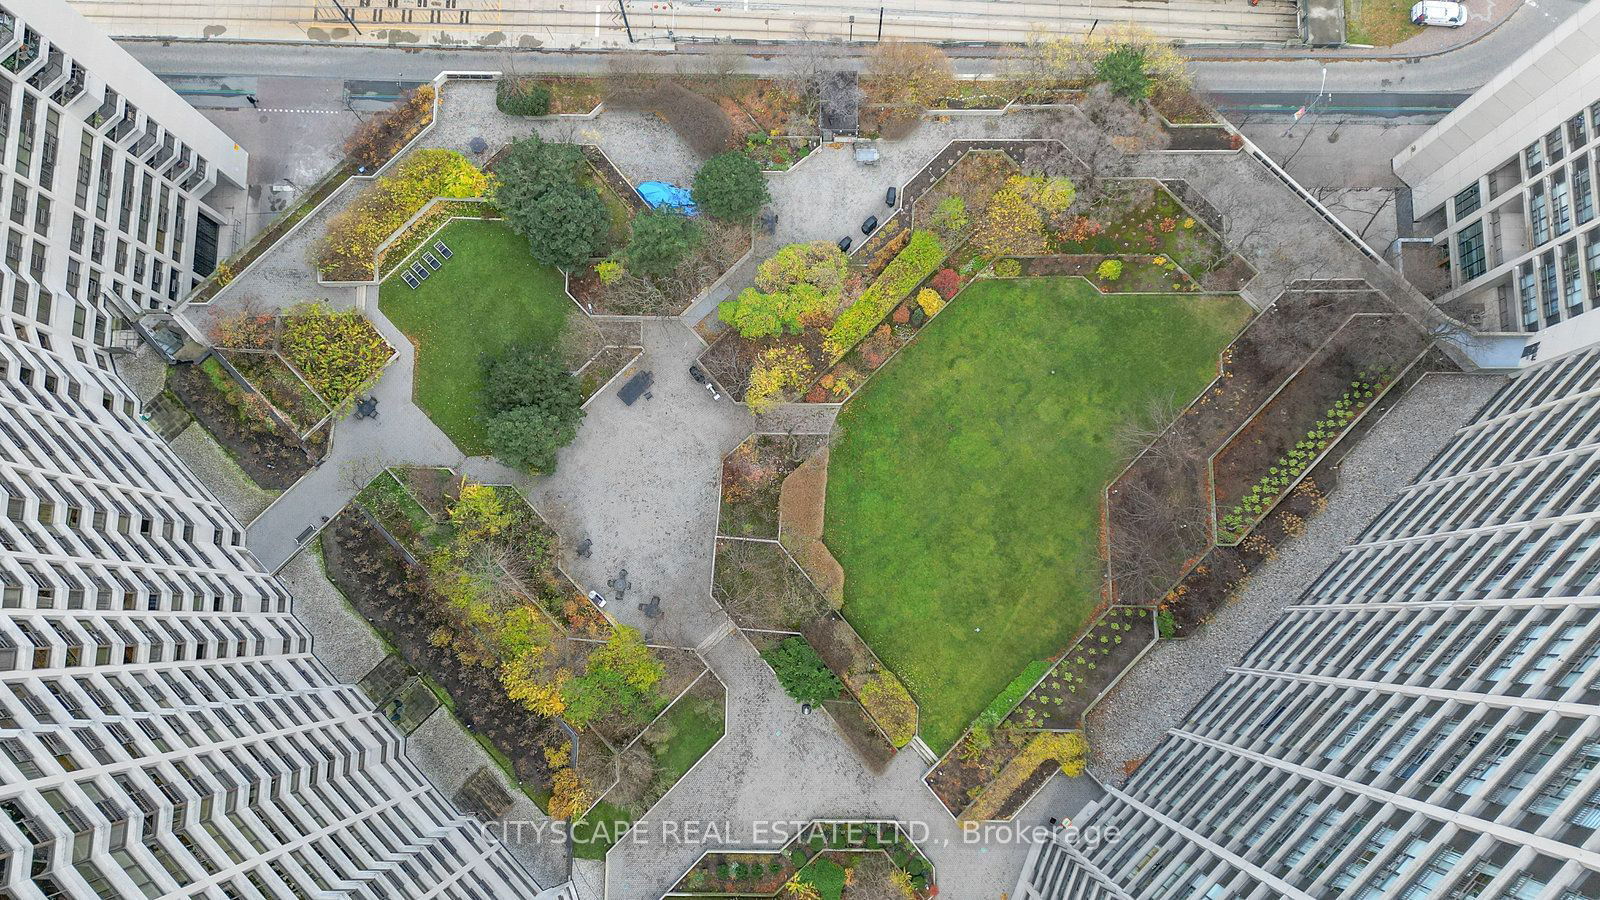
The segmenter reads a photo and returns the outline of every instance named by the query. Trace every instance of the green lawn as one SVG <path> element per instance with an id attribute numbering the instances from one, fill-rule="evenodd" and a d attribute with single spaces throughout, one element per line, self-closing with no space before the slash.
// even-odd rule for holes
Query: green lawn
<path id="1" fill-rule="evenodd" d="M 1214 377 L 1219 353 L 1248 318 L 1249 309 L 1240 299 L 1152 295 L 1101 296 L 1079 278 L 1046 278 L 980 282 L 967 290 L 846 406 L 838 421 L 842 435 L 831 451 L 825 541 L 846 570 L 844 614 L 920 701 L 923 739 L 941 754 L 1028 662 L 1058 653 L 1099 600 L 1098 527 L 1101 489 L 1122 465 L 1110 439 L 1118 422 L 1142 411 L 1152 395 L 1194 396 Z"/>
<path id="2" fill-rule="evenodd" d="M 575 305 L 564 293 L 562 275 L 556 269 L 535 264 L 524 239 L 498 221 L 458 221 L 447 226 L 439 236 L 456 254 L 415 291 L 396 274 L 385 281 L 380 290 L 380 309 L 411 338 L 417 353 L 415 399 L 425 412 L 469 455 L 488 453 L 479 400 L 485 363 L 511 345 L 526 344 L 555 348 L 569 315 L 579 314 Z"/>

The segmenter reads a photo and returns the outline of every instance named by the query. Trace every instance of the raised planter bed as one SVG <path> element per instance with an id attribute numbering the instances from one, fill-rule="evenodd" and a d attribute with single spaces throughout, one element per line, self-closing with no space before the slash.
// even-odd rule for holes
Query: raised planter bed
<path id="1" fill-rule="evenodd" d="M 330 579 L 406 662 L 438 685 L 453 713 L 477 735 L 488 742 L 502 764 L 537 800 L 549 790 L 549 775 L 542 752 L 544 746 L 566 740 L 557 722 L 535 715 L 508 697 L 494 670 L 464 663 L 448 648 L 433 647 L 428 635 L 447 624 L 421 592 L 401 556 L 377 528 L 355 507 L 346 507 L 323 532 L 321 542 Z"/>
<path id="2" fill-rule="evenodd" d="M 913 899 L 920 900 L 937 894 L 935 868 L 899 823 L 888 821 L 816 821 L 796 830 L 792 823 L 783 823 L 773 831 L 780 836 L 794 831 L 794 836 L 779 848 L 742 851 L 714 850 L 705 852 L 664 896 L 739 898 L 787 896 L 784 885 L 822 860 L 844 869 L 859 866 L 866 855 L 873 855 L 909 876 Z M 844 897 L 851 896 L 847 887 Z"/>
<path id="3" fill-rule="evenodd" d="M 1007 722 L 1013 726 L 1026 729 L 1073 730 L 1082 728 L 1084 715 L 1094 703 L 1156 639 L 1155 610 L 1149 607 L 1114 607 L 1100 616 L 1080 639 L 1065 651 L 1059 661 L 1008 717 Z"/>
<path id="4" fill-rule="evenodd" d="M 295 427 L 300 435 L 304 435 L 323 421 L 331 411 L 310 386 L 274 351 L 218 350 L 231 365 Z"/>
<path id="5" fill-rule="evenodd" d="M 598 316 L 651 316 L 680 314 L 742 261 L 752 248 L 750 228 L 702 219 L 706 237 L 700 248 L 671 275 L 653 280 L 651 288 L 630 287 L 626 278 L 611 285 L 602 284 L 593 265 L 579 266 L 568 274 L 567 291 L 583 310 Z"/>
<path id="6" fill-rule="evenodd" d="M 1234 542 L 1244 535 L 1278 495 L 1292 486 L 1293 479 L 1306 469 L 1380 398 L 1395 374 L 1422 351 L 1421 335 L 1413 346 L 1386 339 L 1408 326 L 1399 316 L 1368 315 L 1355 317 L 1330 337 L 1327 343 L 1308 359 L 1302 369 L 1288 379 L 1212 457 L 1211 466 L 1219 542 Z"/>
<path id="7" fill-rule="evenodd" d="M 779 535 L 779 498 L 784 478 L 815 452 L 825 440 L 824 435 L 798 435 L 756 434 L 745 440 L 724 459 L 721 478 L 721 511 L 717 532 L 723 536 L 777 539 Z"/>
<path id="8" fill-rule="evenodd" d="M 182 404 L 257 485 L 268 490 L 281 491 L 291 486 L 310 470 L 325 451 L 325 432 L 319 432 L 303 443 L 290 425 L 278 421 L 265 401 L 237 383 L 218 361 L 209 359 L 200 363 L 186 363 L 168 367 L 167 386 Z"/>
<path id="9" fill-rule="evenodd" d="M 717 538 L 712 595 L 740 628 L 795 632 L 829 610 L 830 606 L 783 547 L 775 541 Z"/>

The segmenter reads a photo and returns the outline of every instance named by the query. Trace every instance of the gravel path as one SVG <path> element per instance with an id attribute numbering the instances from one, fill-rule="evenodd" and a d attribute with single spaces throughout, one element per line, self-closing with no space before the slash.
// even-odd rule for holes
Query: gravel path
<path id="1" fill-rule="evenodd" d="M 1087 729 L 1095 753 L 1091 771 L 1104 782 L 1119 786 L 1123 783 L 1122 763 L 1149 755 L 1168 730 L 1179 725 L 1219 679 L 1333 561 L 1341 551 L 1412 480 L 1503 382 L 1499 376 L 1429 375 L 1412 388 L 1362 440 L 1341 465 L 1339 482 L 1322 514 L 1308 521 L 1307 535 L 1282 547 L 1277 558 L 1258 568 L 1239 597 L 1192 638 L 1160 642 L 1089 715 Z"/>

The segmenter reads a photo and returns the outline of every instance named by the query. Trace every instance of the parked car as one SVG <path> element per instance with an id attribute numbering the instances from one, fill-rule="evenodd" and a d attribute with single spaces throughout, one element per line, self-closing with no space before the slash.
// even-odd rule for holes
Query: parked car
<path id="1" fill-rule="evenodd" d="M 850 236 L 845 236 L 838 241 L 837 244 L 838 249 L 842 252 L 848 253 L 853 242 L 853 238 Z"/>
<path id="2" fill-rule="evenodd" d="M 588 598 L 594 603 L 597 608 L 604 609 L 608 603 L 605 598 L 599 591 L 591 590 L 588 594 Z"/>
<path id="3" fill-rule="evenodd" d="M 1459 27 L 1465 23 L 1468 17 L 1465 8 L 1461 3 L 1451 0 L 1422 0 L 1411 7 L 1411 20 L 1417 25 L 1432 25 L 1450 27 Z"/>
<path id="4" fill-rule="evenodd" d="M 897 204 L 898 194 L 898 190 L 896 186 L 890 186 L 887 190 L 885 197 L 886 205 L 893 209 Z"/>
<path id="5" fill-rule="evenodd" d="M 720 400 L 721 396 L 713 381 L 697 365 L 691 364 L 689 371 L 691 378 L 707 390 L 712 396 L 714 400 Z"/>
<path id="6" fill-rule="evenodd" d="M 861 232 L 865 235 L 870 235 L 875 230 L 878 225 L 878 220 L 876 216 L 870 216 L 862 223 Z"/>

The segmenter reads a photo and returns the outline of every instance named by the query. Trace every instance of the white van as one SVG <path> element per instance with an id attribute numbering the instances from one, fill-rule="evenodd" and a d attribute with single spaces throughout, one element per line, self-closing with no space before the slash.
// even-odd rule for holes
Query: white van
<path id="1" fill-rule="evenodd" d="M 1466 22 L 1467 14 L 1463 4 L 1451 0 L 1422 0 L 1411 7 L 1411 20 L 1417 25 L 1431 25 L 1451 27 L 1459 27 Z"/>

